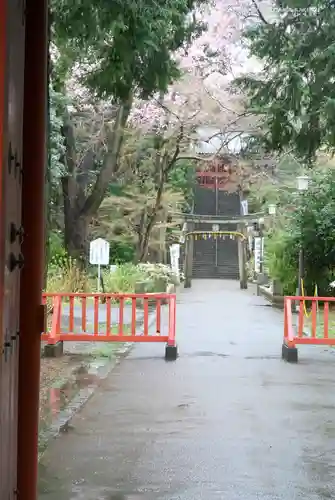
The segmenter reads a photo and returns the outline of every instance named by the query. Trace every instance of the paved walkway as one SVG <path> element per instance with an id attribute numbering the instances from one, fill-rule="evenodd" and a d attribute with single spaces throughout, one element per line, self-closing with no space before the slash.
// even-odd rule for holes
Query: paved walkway
<path id="1" fill-rule="evenodd" d="M 272 309 L 250 291 L 240 291 L 237 282 L 215 281 L 200 281 L 180 295 L 177 314 L 180 357 L 174 364 L 163 361 L 163 345 L 140 345 L 121 363 L 73 422 L 73 427 L 50 445 L 41 465 L 40 500 L 292 500 L 299 499 L 316 500 L 335 498 L 335 425 L 334 356 L 331 350 L 310 347 L 300 348 L 300 364 L 290 366 L 281 360 L 282 313 Z"/>

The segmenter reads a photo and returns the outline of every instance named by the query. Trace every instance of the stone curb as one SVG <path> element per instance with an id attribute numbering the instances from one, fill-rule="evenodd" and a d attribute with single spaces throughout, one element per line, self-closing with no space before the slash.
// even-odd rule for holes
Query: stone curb
<path id="1" fill-rule="evenodd" d="M 275 308 L 282 310 L 284 309 L 284 297 L 279 295 L 273 295 L 273 293 L 267 288 L 263 286 L 259 286 L 259 291 L 261 296 Z"/>
<path id="2" fill-rule="evenodd" d="M 79 367 L 75 367 L 71 372 L 71 376 L 75 376 L 83 366 L 87 367 L 87 376 L 98 377 L 99 383 L 80 389 L 78 393 L 60 413 L 56 420 L 52 424 L 50 428 L 44 433 L 45 441 L 44 449 L 39 453 L 38 460 L 40 461 L 44 454 L 50 441 L 69 429 L 70 424 L 73 418 L 83 407 L 87 403 L 101 383 L 121 361 L 121 360 L 127 356 L 134 345 L 135 344 L 131 342 L 123 345 L 121 349 L 116 353 L 115 358 L 110 356 L 104 359 L 96 360 L 90 363 L 82 363 Z M 155 313 L 151 313 L 149 316 L 149 327 L 155 322 Z M 62 389 L 69 379 L 62 381 L 55 389 Z"/>

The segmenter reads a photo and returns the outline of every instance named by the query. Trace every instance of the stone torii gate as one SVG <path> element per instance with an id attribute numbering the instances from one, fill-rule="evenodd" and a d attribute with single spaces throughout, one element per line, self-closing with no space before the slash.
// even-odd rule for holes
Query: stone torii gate
<path id="1" fill-rule="evenodd" d="M 185 242 L 184 262 L 185 288 L 190 288 L 192 283 L 194 248 L 194 239 L 191 235 L 195 235 L 200 232 L 195 230 L 195 223 L 208 224 L 209 229 L 202 232 L 206 233 L 212 233 L 213 235 L 221 233 L 227 235 L 231 234 L 238 237 L 238 257 L 239 263 L 240 289 L 246 289 L 248 281 L 247 272 L 247 262 L 246 239 L 245 230 L 247 225 L 259 222 L 260 214 L 254 214 L 243 216 L 230 217 L 186 214 L 184 217 L 185 224 L 184 224 L 182 237 Z M 220 231 L 220 224 L 226 225 L 231 224 L 237 225 L 237 231 Z M 217 231 L 213 230 L 213 226 L 218 226 Z"/>

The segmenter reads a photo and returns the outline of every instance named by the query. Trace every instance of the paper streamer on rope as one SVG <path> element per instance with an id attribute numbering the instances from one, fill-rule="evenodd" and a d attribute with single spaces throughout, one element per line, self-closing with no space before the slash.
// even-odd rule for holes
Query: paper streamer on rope
<path id="1" fill-rule="evenodd" d="M 212 238 L 215 239 L 220 239 L 224 240 L 226 239 L 226 235 L 217 233 L 198 233 L 193 234 L 194 239 L 197 240 L 202 239 L 206 241 L 207 240 Z M 236 236 L 234 234 L 230 234 L 229 237 L 229 239 L 234 240 L 236 239 Z"/>
<path id="2" fill-rule="evenodd" d="M 215 240 L 219 239 L 224 240 L 229 236 L 229 239 L 234 240 L 238 237 L 243 239 L 244 241 L 245 237 L 244 234 L 239 232 L 219 231 L 220 232 L 206 231 L 202 232 L 202 231 L 197 232 L 195 231 L 196 232 L 186 233 L 185 238 L 189 237 L 193 237 L 195 241 L 200 240 L 215 239 Z"/>

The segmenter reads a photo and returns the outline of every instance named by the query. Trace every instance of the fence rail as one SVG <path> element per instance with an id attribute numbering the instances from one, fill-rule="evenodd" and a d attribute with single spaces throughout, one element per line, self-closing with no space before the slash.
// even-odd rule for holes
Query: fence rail
<path id="1" fill-rule="evenodd" d="M 330 330 L 329 314 L 330 310 L 330 304 L 335 304 L 335 298 L 330 297 L 288 296 L 284 300 L 284 335 L 282 353 L 283 358 L 289 361 L 296 362 L 298 358 L 296 345 L 335 345 L 335 337 L 332 337 Z M 297 303 L 299 306 L 299 311 L 296 324 L 294 325 L 292 309 Z M 305 311 L 305 301 L 311 302 L 311 315 L 306 318 Z M 306 322 L 310 317 L 310 322 Z"/>
<path id="2" fill-rule="evenodd" d="M 51 321 L 48 321 L 46 330 L 42 335 L 42 340 L 46 341 L 48 345 L 55 345 L 63 341 L 108 342 L 142 342 L 146 343 L 155 342 L 167 343 L 166 357 L 175 359 L 177 355 L 176 338 L 176 295 L 164 293 L 143 294 L 75 293 L 43 293 L 43 303 L 52 314 Z M 163 315 L 169 314 L 166 322 L 162 320 Z"/>

